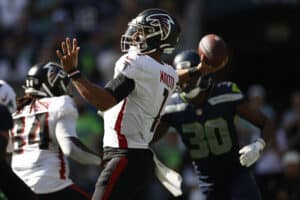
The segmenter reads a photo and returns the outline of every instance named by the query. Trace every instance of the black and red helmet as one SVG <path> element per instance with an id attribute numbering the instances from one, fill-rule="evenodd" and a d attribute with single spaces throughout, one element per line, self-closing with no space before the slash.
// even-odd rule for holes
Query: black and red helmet
<path id="1" fill-rule="evenodd" d="M 128 23 L 128 27 L 125 33 L 121 38 L 121 48 L 122 52 L 128 52 L 130 48 L 136 49 L 140 53 L 146 54 L 151 53 L 158 51 L 164 53 L 171 54 L 175 48 L 176 44 L 178 43 L 180 31 L 180 27 L 176 19 L 170 15 L 167 11 L 160 9 L 147 9 L 142 12 L 135 18 Z"/>
<path id="2" fill-rule="evenodd" d="M 38 96 L 43 96 L 47 97 L 60 96 L 66 94 L 67 94 L 67 87 L 69 83 L 69 79 L 67 76 L 66 71 L 65 73 L 58 63 L 49 62 L 48 63 L 38 64 L 35 65 L 30 68 L 27 74 L 24 88 L 26 94 L 30 94 Z"/>

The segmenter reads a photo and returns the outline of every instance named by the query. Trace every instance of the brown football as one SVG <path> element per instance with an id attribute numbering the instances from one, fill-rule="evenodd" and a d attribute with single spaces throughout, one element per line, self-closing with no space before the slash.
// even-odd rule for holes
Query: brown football
<path id="1" fill-rule="evenodd" d="M 198 48 L 198 52 L 200 56 L 203 55 L 204 57 L 204 61 L 209 65 L 213 67 L 220 67 L 221 65 L 225 66 L 228 60 L 228 51 L 227 46 L 223 38 L 216 34 L 207 34 L 202 37 L 199 43 Z"/>

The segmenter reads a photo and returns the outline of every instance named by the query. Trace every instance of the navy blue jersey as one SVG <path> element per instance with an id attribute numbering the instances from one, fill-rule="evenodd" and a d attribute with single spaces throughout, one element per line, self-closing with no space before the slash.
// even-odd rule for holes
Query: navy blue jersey
<path id="1" fill-rule="evenodd" d="M 220 176 L 226 179 L 226 175 L 230 176 L 245 167 L 240 166 L 238 150 L 239 151 L 238 139 L 234 123 L 236 112 L 236 106 L 245 100 L 243 95 L 235 83 L 229 82 L 220 82 L 212 87 L 207 100 L 202 104 L 201 108 L 197 108 L 183 100 L 178 93 L 174 93 L 166 108 L 163 116 L 161 120 L 168 123 L 175 128 L 179 132 L 184 143 L 188 149 L 190 157 L 201 180 L 214 179 L 212 180 L 219 179 Z"/>

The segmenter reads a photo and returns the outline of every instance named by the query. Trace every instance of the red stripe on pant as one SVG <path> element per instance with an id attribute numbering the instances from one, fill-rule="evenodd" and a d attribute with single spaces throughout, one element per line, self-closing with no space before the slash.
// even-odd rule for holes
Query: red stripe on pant
<path id="1" fill-rule="evenodd" d="M 112 174 L 108 182 L 108 184 L 105 192 L 103 196 L 102 200 L 107 200 L 109 197 L 114 186 L 117 181 L 119 176 L 120 176 L 124 169 L 127 165 L 128 161 L 127 158 L 122 157 L 116 167 L 112 173 Z"/>
<path id="2" fill-rule="evenodd" d="M 83 196 L 87 198 L 88 199 L 92 199 L 92 198 L 88 193 L 84 191 L 79 187 L 76 185 L 74 184 L 68 187 L 71 187 L 69 188 L 79 193 Z"/>

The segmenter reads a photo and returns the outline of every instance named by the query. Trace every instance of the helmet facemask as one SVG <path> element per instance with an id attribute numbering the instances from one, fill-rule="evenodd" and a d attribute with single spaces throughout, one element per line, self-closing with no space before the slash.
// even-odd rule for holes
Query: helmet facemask
<path id="1" fill-rule="evenodd" d="M 132 49 L 140 53 L 147 54 L 159 51 L 163 53 L 171 54 L 173 51 L 177 43 L 180 30 L 179 26 L 175 20 L 164 11 L 157 9 L 150 9 L 141 13 L 129 23 L 126 32 L 122 35 L 121 40 L 121 52 L 127 52 Z"/>
<path id="2" fill-rule="evenodd" d="M 197 97 L 201 92 L 206 91 L 212 86 L 213 82 L 212 78 L 210 74 L 200 74 L 200 75 L 193 77 L 190 78 L 188 82 L 184 83 L 180 86 L 178 88 L 178 92 L 179 92 L 185 97 L 189 99 L 192 99 Z M 197 51 L 193 50 L 186 50 L 177 54 L 174 59 L 173 64 L 177 70 L 185 69 L 190 69 L 196 67 L 201 61 L 201 59 Z"/>
<path id="3" fill-rule="evenodd" d="M 145 54 L 153 52 L 157 50 L 155 49 L 149 51 L 147 50 L 149 45 L 147 43 L 148 39 L 152 37 L 154 36 L 152 36 L 147 34 L 146 32 L 154 32 L 153 27 L 148 27 L 136 24 L 132 22 L 127 26 L 129 26 L 125 34 L 122 35 L 121 40 L 121 49 L 123 52 L 127 52 L 132 49 L 137 51 L 140 53 L 145 53 Z"/>

